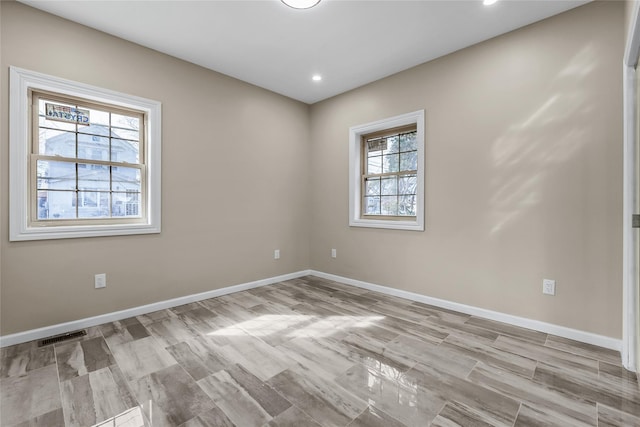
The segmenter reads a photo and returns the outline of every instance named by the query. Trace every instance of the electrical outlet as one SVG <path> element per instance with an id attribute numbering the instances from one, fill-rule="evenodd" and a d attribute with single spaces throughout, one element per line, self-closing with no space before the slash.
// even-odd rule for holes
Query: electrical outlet
<path id="1" fill-rule="evenodd" d="M 337 258 L 337 250 L 334 248 L 332 248 L 331 251 L 331 257 L 333 258 Z"/>
<path id="2" fill-rule="evenodd" d="M 274 250 L 274 259 L 280 259 L 280 251 L 281 250 L 278 249 Z"/>
<path id="3" fill-rule="evenodd" d="M 555 293 L 556 281 L 551 279 L 543 279 L 543 294 L 550 295 L 555 295 Z"/>
<path id="4" fill-rule="evenodd" d="M 97 289 L 102 288 L 106 288 L 106 273 L 100 273 L 102 274 L 97 274 L 96 273 L 94 282 L 96 290 Z"/>

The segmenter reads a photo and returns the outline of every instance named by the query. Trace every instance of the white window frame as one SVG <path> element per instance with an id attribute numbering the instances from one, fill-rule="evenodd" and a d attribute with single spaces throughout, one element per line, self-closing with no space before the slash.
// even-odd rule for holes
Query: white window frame
<path id="1" fill-rule="evenodd" d="M 118 92 L 15 67 L 10 67 L 10 207 L 10 241 L 38 240 L 161 233 L 161 106 L 160 102 Z M 147 170 L 146 190 L 146 217 L 143 222 L 129 223 L 93 224 L 33 226 L 29 223 L 30 208 L 29 167 L 31 150 L 30 131 L 31 124 L 29 94 L 30 90 L 45 91 L 112 105 L 144 112 L 147 121 L 145 125 L 146 137 L 145 161 Z"/>
<path id="2" fill-rule="evenodd" d="M 349 225 L 355 227 L 364 227 L 419 231 L 424 231 L 425 204 L 424 191 L 424 163 L 425 143 L 424 110 L 419 110 L 414 112 L 351 127 L 349 131 Z M 363 135 L 409 125 L 415 125 L 417 130 L 416 138 L 418 146 L 418 160 L 416 202 L 416 218 L 404 219 L 397 217 L 390 219 L 363 217 L 362 212 L 362 188 L 361 183 L 363 170 L 362 161 L 363 147 L 361 141 Z"/>

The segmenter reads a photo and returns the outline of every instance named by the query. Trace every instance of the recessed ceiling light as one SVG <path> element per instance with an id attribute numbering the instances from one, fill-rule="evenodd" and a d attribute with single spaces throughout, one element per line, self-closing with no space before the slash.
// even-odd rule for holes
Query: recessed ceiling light
<path id="1" fill-rule="evenodd" d="M 322 76 L 317 74 L 312 76 L 312 80 L 317 82 L 322 80 Z"/>
<path id="2" fill-rule="evenodd" d="M 496 3 L 499 0 L 483 0 L 483 4 L 486 6 L 492 5 Z"/>
<path id="3" fill-rule="evenodd" d="M 308 9 L 315 6 L 316 5 L 321 1 L 319 0 L 281 0 L 283 3 L 290 7 L 297 9 Z"/>

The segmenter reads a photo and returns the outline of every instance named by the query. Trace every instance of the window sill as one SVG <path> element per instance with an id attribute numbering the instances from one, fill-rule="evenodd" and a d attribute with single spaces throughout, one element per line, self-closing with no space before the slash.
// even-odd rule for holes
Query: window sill
<path id="1" fill-rule="evenodd" d="M 25 227 L 20 230 L 12 230 L 10 241 L 48 240 L 53 239 L 78 238 L 92 237 L 113 236 L 145 234 L 153 234 L 162 232 L 159 225 L 149 224 L 145 223 L 143 224 L 138 223 L 134 224 L 103 224 L 97 225 L 75 226 L 37 227 Z"/>
<path id="2" fill-rule="evenodd" d="M 371 228 L 392 229 L 399 230 L 420 231 L 424 231 L 424 223 L 422 223 L 417 220 L 400 220 L 392 219 L 394 220 L 374 219 L 354 218 L 348 223 L 352 227 L 364 227 Z"/>

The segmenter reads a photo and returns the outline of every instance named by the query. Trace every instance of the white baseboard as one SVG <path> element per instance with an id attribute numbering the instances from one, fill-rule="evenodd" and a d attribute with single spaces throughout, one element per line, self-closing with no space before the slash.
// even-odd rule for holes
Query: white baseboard
<path id="1" fill-rule="evenodd" d="M 105 314 L 92 317 L 12 334 L 0 337 L 0 348 L 62 334 L 81 329 L 145 314 L 156 311 L 224 295 L 268 285 L 305 276 L 310 274 L 310 269 L 301 271 L 223 288 L 163 301 Z"/>
<path id="2" fill-rule="evenodd" d="M 397 289 L 313 270 L 305 270 L 292 273 L 186 296 L 74 321 L 59 324 L 0 337 L 0 347 L 4 347 L 44 338 L 102 324 L 148 313 L 206 299 L 255 288 L 310 275 L 406 299 L 423 303 L 509 324 L 543 332 L 618 351 L 623 347 L 621 340 L 561 326 L 458 303 Z"/>
<path id="3" fill-rule="evenodd" d="M 322 278 L 394 296 L 476 316 L 542 332 L 614 350 L 621 351 L 622 345 L 622 340 L 544 322 L 503 313 L 427 296 L 415 293 L 330 274 L 312 270 L 309 274 Z"/>

